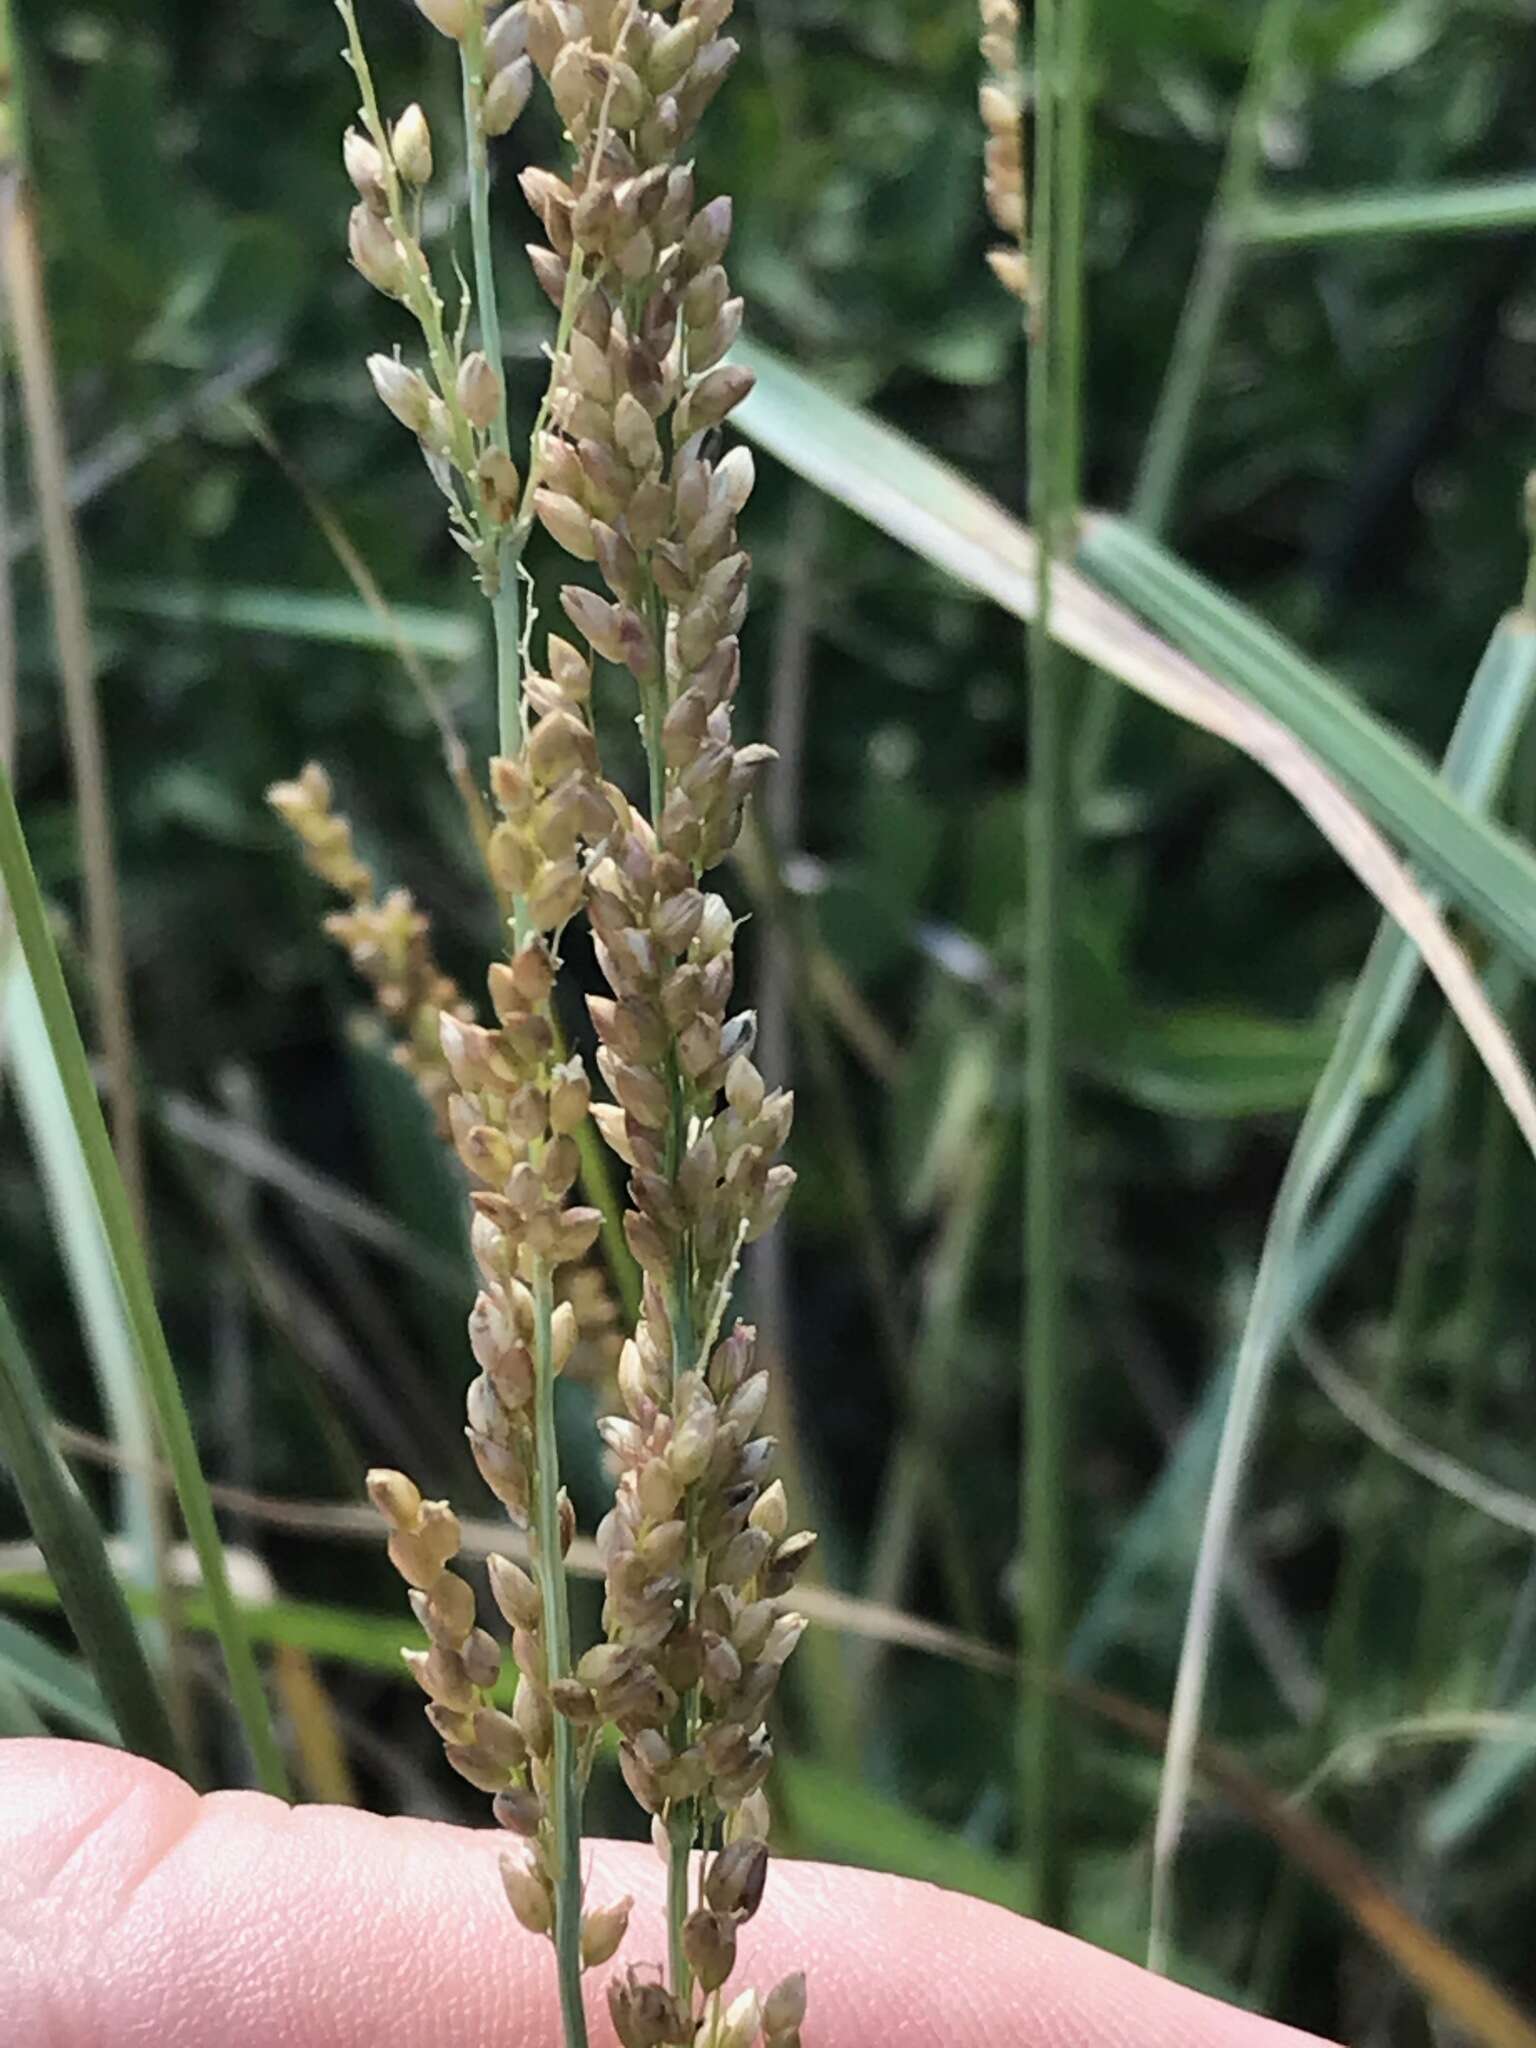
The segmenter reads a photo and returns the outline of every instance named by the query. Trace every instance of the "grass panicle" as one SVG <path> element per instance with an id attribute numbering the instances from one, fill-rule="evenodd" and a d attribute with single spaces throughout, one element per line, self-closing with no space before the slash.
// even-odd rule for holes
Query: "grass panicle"
<path id="1" fill-rule="evenodd" d="M 639 6 L 420 0 L 421 12 L 460 48 L 479 348 L 449 322 L 421 230 L 435 147 L 419 107 L 385 120 L 351 0 L 338 0 L 363 105 L 343 155 L 357 198 L 347 236 L 354 267 L 409 315 L 426 350 L 423 368 L 378 352 L 368 369 L 383 405 L 415 434 L 495 620 L 500 739 L 483 850 L 509 943 L 488 974 L 489 1027 L 435 964 L 425 921 L 404 891 L 380 898 L 317 766 L 270 794 L 317 875 L 349 902 L 328 924 L 365 978 L 471 1183 L 471 1241 L 483 1284 L 470 1318 L 469 1439 L 483 1477 L 528 1541 L 529 1564 L 493 1555 L 490 1587 L 510 1628 L 517 1697 L 504 1707 L 502 1646 L 479 1623 L 456 1515 L 398 1471 L 374 1471 L 368 1487 L 430 1646 L 408 1657 L 451 1765 L 485 1793 L 516 1844 L 502 1860 L 507 1899 L 523 1927 L 554 1942 L 567 2048 L 585 2048 L 582 1972 L 607 1964 L 626 1936 L 629 1900 L 586 1904 L 579 1850 L 582 1796 L 605 1730 L 615 1731 L 625 1780 L 660 1829 L 670 1866 L 666 1982 L 629 1967 L 608 1984 L 611 2019 L 625 2047 L 796 2048 L 806 1993 L 798 1976 L 762 1993 L 732 1985 L 738 1928 L 756 1912 L 767 1870 L 768 1704 L 805 1624 L 781 1606 L 814 1541 L 793 1531 L 761 1421 L 769 1389 L 749 1328 L 728 1316 L 740 1253 L 782 1212 L 794 1175 L 778 1161 L 793 1107 L 752 1065 L 753 1017 L 731 1014 L 735 917 L 703 878 L 729 853 L 770 750 L 731 737 L 749 564 L 736 530 L 754 483 L 750 455 L 710 447 L 753 379 L 726 359 L 742 318 L 725 273 L 731 204 L 697 199 L 687 147 L 736 55 L 720 0 L 684 0 L 675 17 Z M 576 1525 L 560 1476 L 553 1390 L 581 1335 L 577 1310 L 558 1290 L 596 1244 L 603 1216 L 574 1198 L 588 1119 L 631 1174 L 624 1236 L 645 1278 L 638 1322 L 617 1360 L 622 1413 L 602 1424 L 618 1493 L 597 1537 L 606 1575 L 605 1640 L 576 1652 L 564 1566 Z M 488 144 L 514 122 L 543 77 L 574 152 L 567 178 L 535 167 L 521 181 L 549 241 L 530 258 L 560 317 L 523 477 L 511 458 L 493 248 Z M 626 668 L 635 683 L 649 771 L 643 804 L 605 778 L 590 705 L 598 662 Z M 550 631 L 537 669 L 517 596 L 523 553 L 536 523 L 607 586 L 568 583 L 560 600 L 574 639 Z M 561 934 L 578 917 L 589 923 L 610 995 L 589 1000 L 605 1102 L 560 1037 Z"/>

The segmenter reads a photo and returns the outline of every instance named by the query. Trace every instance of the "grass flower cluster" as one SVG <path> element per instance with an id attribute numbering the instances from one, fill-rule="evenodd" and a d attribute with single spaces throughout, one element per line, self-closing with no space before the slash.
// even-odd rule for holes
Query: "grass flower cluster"
<path id="1" fill-rule="evenodd" d="M 752 1330 L 729 1315 L 740 1252 L 782 1213 L 794 1175 L 780 1160 L 794 1105 L 753 1066 L 754 1018 L 733 1008 L 735 917 L 707 878 L 729 852 L 770 749 L 735 743 L 732 720 L 750 564 L 737 532 L 754 483 L 750 455 L 714 445 L 752 376 L 726 359 L 742 318 L 725 269 L 732 207 L 697 195 L 689 143 L 735 57 L 725 0 L 645 7 L 636 0 L 417 0 L 422 14 L 461 50 L 475 284 L 450 315 L 423 238 L 423 197 L 439 155 L 419 106 L 385 120 L 350 0 L 339 0 L 362 107 L 343 154 L 356 197 L 347 234 L 353 266 L 414 324 L 425 359 L 380 351 L 367 366 L 382 403 L 416 438 L 496 621 L 501 747 L 489 766 L 488 877 L 507 915 L 506 952 L 487 972 L 487 1022 L 435 964 L 425 920 L 404 891 L 379 897 L 318 767 L 271 792 L 313 869 L 349 901 L 328 924 L 369 983 L 470 1181 L 471 1243 L 483 1284 L 469 1317 L 468 1436 L 482 1476 L 527 1540 L 531 1566 L 494 1556 L 489 1578 L 519 1676 L 511 1711 L 491 1703 L 505 1654 L 460 1571 L 458 1520 L 398 1471 L 373 1472 L 368 1485 L 429 1647 L 407 1653 L 450 1765 L 487 1794 L 514 1843 L 502 1861 L 507 1898 L 522 1927 L 554 1943 L 567 2044 L 587 2040 L 581 1976 L 616 1957 L 631 1901 L 584 1899 L 580 1858 L 582 1793 L 608 1743 L 670 1869 L 666 1968 L 628 1965 L 607 1987 L 611 2017 L 625 2048 L 796 2048 L 806 1998 L 800 1976 L 760 1993 L 734 1982 L 738 1930 L 758 1910 L 768 1870 L 769 1705 L 804 1622 L 783 1604 L 815 1540 L 794 1530 L 762 1421 L 769 1391 Z M 604 1639 L 573 1644 L 564 1562 L 576 1525 L 560 1476 L 553 1391 L 582 1334 L 567 1282 L 594 1247 L 604 1218 L 581 1197 L 578 1134 L 590 1119 L 629 1172 L 625 1236 L 644 1277 L 642 1314 L 617 1354 L 618 1412 L 600 1425 L 617 1481 L 613 1507 L 596 1534 L 605 1572 Z M 489 142 L 512 127 L 539 79 L 547 84 L 572 149 L 565 175 L 528 169 L 521 184 L 545 237 L 529 257 L 560 318 L 523 471 L 511 454 L 489 238 Z M 647 790 L 629 794 L 606 777 L 590 706 L 596 662 L 623 667 L 634 681 L 648 764 Z M 550 632 L 534 669 L 522 557 L 535 524 L 602 581 L 561 590 L 570 635 Z M 588 997 L 601 1096 L 561 1030 L 562 933 L 584 919 L 609 993 Z"/>

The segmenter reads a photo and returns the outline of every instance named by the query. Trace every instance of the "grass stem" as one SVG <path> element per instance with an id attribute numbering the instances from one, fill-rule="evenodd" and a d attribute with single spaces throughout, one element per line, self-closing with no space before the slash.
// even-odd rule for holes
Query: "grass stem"
<path id="1" fill-rule="evenodd" d="M 553 1285 L 547 1262 L 536 1261 L 534 1288 L 535 1311 L 536 1565 L 543 1605 L 544 1645 L 552 1678 L 569 1675 L 573 1661 L 568 1589 L 560 1531 L 560 1484 L 552 1360 Z M 555 1939 L 559 1987 L 566 2048 L 586 2048 L 587 2032 L 581 1989 L 580 1933 L 582 1886 L 580 1859 L 582 1793 L 577 1774 L 574 1730 L 565 1715 L 555 1714 L 550 1794 L 557 1861 L 553 1874 L 556 1914 Z"/>
<path id="2" fill-rule="evenodd" d="M 1067 1492 L 1071 1434 L 1068 1344 L 1070 1127 L 1067 1072 L 1066 983 L 1072 827 L 1068 713 L 1072 665 L 1054 644 L 1050 623 L 1052 563 L 1066 544 L 1080 494 L 1083 258 L 1087 177 L 1089 0 L 1044 0 L 1035 10 L 1035 125 L 1028 449 L 1031 515 L 1039 548 L 1039 596 L 1030 638 L 1027 950 L 1030 999 L 1026 1062 L 1024 1435 L 1022 1639 L 1032 1664 L 1022 1680 L 1020 1755 L 1023 1837 L 1032 1911 L 1048 1921 L 1064 1918 L 1067 1884 L 1063 1726 L 1058 1696 L 1039 1674 L 1056 1669 L 1064 1652 L 1070 1603 Z"/>
<path id="3" fill-rule="evenodd" d="M 1128 519 L 1139 528 L 1159 538 L 1167 529 L 1190 446 L 1197 408 L 1208 383 L 1219 334 L 1240 272 L 1245 225 L 1258 200 L 1261 180 L 1263 123 L 1290 51 L 1300 0 L 1267 0 L 1258 24 L 1252 60 L 1234 115 L 1228 147 L 1133 490 Z M 1097 673 L 1089 692 L 1075 745 L 1074 780 L 1079 807 L 1094 795 L 1108 768 L 1126 702 L 1122 688 L 1106 674 Z"/>
<path id="4" fill-rule="evenodd" d="M 250 1642 L 232 1594 L 223 1548 L 189 1419 L 155 1303 L 148 1268 L 121 1173 L 102 1116 L 8 778 L 0 772 L 0 872 L 77 1131 L 145 1383 L 224 1656 L 231 1691 L 263 1788 L 286 1797 L 287 1776 Z"/>
<path id="5" fill-rule="evenodd" d="M 573 1666 L 569 1597 L 561 1533 L 561 1465 L 555 1406 L 552 1272 L 541 1258 L 534 1270 L 535 1494 L 536 1569 L 543 1604 L 545 1652 L 551 1681 L 570 1676 Z M 582 1790 L 578 1773 L 575 1732 L 564 1715 L 555 1714 L 549 1792 L 554 1848 L 555 1946 L 565 2048 L 586 2048 L 588 2037 L 582 1995 L 580 1942 L 582 1891 L 580 1859 Z M 491 434 L 504 454 L 510 448 L 502 341 L 490 223 L 488 150 L 479 112 L 485 83 L 484 16 L 470 8 L 470 32 L 461 46 L 465 143 L 480 344 L 500 380 L 500 401 Z M 507 528 L 496 545 L 490 595 L 496 655 L 498 745 L 503 756 L 516 757 L 526 736 L 521 667 L 520 561 L 523 541 Z M 514 944 L 520 947 L 531 935 L 524 904 L 516 903 L 512 920 Z"/>

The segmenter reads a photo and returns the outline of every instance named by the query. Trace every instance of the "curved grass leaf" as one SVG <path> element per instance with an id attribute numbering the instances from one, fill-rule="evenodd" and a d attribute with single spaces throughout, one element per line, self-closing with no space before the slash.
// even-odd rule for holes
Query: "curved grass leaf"
<path id="1" fill-rule="evenodd" d="M 288 1782 L 260 1677 L 229 1586 L 220 1536 L 124 1186 L 111 1146 L 30 859 L 8 776 L 0 769 L 0 874 L 84 1155 L 102 1231 L 109 1248 L 135 1350 L 210 1602 L 235 1704 L 264 1789 L 285 1795 Z"/>
<path id="2" fill-rule="evenodd" d="M 113 1437 L 126 1461 L 116 1480 L 118 1526 L 131 1542 L 134 1579 L 145 1587 L 155 1585 L 160 1554 L 155 1507 L 145 1473 L 154 1456 L 154 1428 L 109 1253 L 92 1200 L 84 1156 L 53 1056 L 34 987 L 24 961 L 18 955 L 8 963 L 0 993 L 4 1056 L 14 1076 L 18 1101 L 42 1180 L 55 1240 L 64 1264 Z"/>
<path id="3" fill-rule="evenodd" d="M 15 1620 L 0 1614 L 0 1672 L 34 1711 L 39 1708 L 80 1734 L 101 1743 L 116 1745 L 121 1741 L 118 1726 L 88 1668 Z"/>
<path id="4" fill-rule="evenodd" d="M 1482 915 L 1536 972 L 1536 857 L 1463 806 L 1411 748 L 1249 615 L 1118 521 L 1091 520 L 1079 557 L 1105 557 L 1161 622 L 1218 643 L 1236 675 L 1241 657 L 1246 695 L 1150 630 L 1134 611 L 1062 564 L 1052 571 L 1051 632 L 1062 644 L 1179 716 L 1247 754 L 1285 788 L 1422 954 L 1535 1152 L 1536 1099 L 1509 1037 L 1437 913 L 1350 791 L 1366 792 L 1437 884 Z M 743 429 L 805 477 L 973 588 L 1029 621 L 1037 608 L 1038 553 L 1029 531 L 945 464 L 754 344 L 736 353 L 757 375 L 757 386 L 737 415 Z M 1187 592 L 1193 623 L 1168 596 L 1168 586 Z"/>
<path id="5" fill-rule="evenodd" d="M 186 1769 L 164 1699 L 153 1674 L 93 1514 L 52 1441 L 52 1420 L 33 1366 L 4 1301 L 0 1299 L 0 1440 L 32 1531 L 58 1587 L 58 1597 L 118 1729 L 132 1748 L 176 1770 Z"/>
<path id="6" fill-rule="evenodd" d="M 1276 1366 L 1289 1332 L 1299 1246 L 1313 1204 L 1358 1124 L 1369 1089 L 1420 977 L 1419 961 L 1401 929 L 1384 919 L 1348 1006 L 1338 1038 L 1293 1147 L 1270 1220 L 1235 1366 L 1212 1481 L 1206 1501 L 1172 1708 L 1155 1837 L 1152 1928 L 1154 1958 L 1168 1932 L 1174 1863 L 1189 1800 L 1223 1577 L 1246 1472 Z M 1503 780 L 1536 686 L 1536 622 L 1515 613 L 1498 625 L 1466 699 L 1445 759 L 1445 781 L 1473 804 L 1487 806 Z"/>
<path id="7" fill-rule="evenodd" d="M 1423 756 L 1249 610 L 1192 572 L 1156 543 L 1119 520 L 1096 515 L 1085 527 L 1078 558 L 1084 572 L 1196 660 L 1208 666 L 1287 727 L 1351 790 L 1373 818 L 1419 863 L 1425 875 L 1507 946 L 1528 973 L 1536 973 L 1536 856 L 1514 837 L 1473 810 Z"/>

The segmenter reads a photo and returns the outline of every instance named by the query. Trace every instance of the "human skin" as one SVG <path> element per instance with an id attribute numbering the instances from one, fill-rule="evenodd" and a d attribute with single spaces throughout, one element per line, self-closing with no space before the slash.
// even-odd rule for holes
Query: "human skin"
<path id="1" fill-rule="evenodd" d="M 280 1802 L 251 1792 L 200 1796 L 155 1764 L 91 1745 L 38 1740 L 0 1744 L 0 2035 L 8 2048 L 557 2048 L 560 2036 L 547 1946 L 518 1930 L 500 1893 L 497 1833 Z M 918 1884 L 846 1869 L 776 1862 L 763 1908 L 743 1937 L 738 1981 L 768 1987 L 780 1973 L 805 1967 L 812 1986 L 807 2048 L 1291 2048 L 1313 2038 L 1224 2007 L 1001 1910 Z M 661 1868 L 643 1846 L 595 1845 L 588 1893 L 599 1903 L 631 1890 L 640 1901 L 620 1961 L 649 1961 L 660 1951 Z M 594 2048 L 613 2048 L 602 1997 L 593 1991 Z"/>

